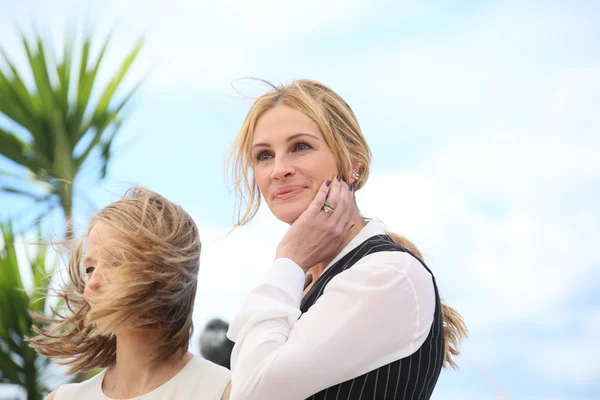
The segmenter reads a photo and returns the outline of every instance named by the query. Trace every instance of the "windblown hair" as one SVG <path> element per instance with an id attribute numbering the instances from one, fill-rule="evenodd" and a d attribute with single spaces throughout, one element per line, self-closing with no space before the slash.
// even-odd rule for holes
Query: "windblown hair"
<path id="1" fill-rule="evenodd" d="M 271 86 L 271 91 L 257 98 L 248 113 L 227 157 L 227 168 L 232 180 L 237 199 L 236 209 L 237 219 L 235 226 L 241 226 L 249 222 L 256 214 L 260 206 L 261 198 L 259 189 L 252 173 L 253 167 L 251 151 L 256 123 L 265 112 L 279 105 L 286 105 L 304 113 L 314 121 L 323 135 L 325 141 L 335 157 L 339 173 L 347 182 L 351 182 L 352 170 L 358 170 L 359 178 L 354 181 L 354 190 L 362 189 L 368 178 L 371 160 L 371 152 L 354 113 L 341 96 L 320 82 L 302 79 L 294 81 L 287 85 L 275 85 L 263 80 L 259 80 Z M 459 355 L 459 344 L 467 335 L 467 330 L 461 315 L 442 300 L 442 312 L 444 324 L 445 353 L 444 366 L 458 368 L 453 357 Z M 413 243 L 401 236 L 393 233 L 388 233 L 399 245 L 410 251 L 423 262 L 423 256 Z"/>
<path id="2" fill-rule="evenodd" d="M 141 187 L 134 187 L 129 189 L 121 199 L 104 208 L 93 217 L 86 235 L 70 243 L 68 270 L 70 282 L 57 293 L 66 306 L 60 308 L 52 318 L 37 317 L 48 324 L 43 330 L 35 328 L 37 335 L 26 339 L 38 353 L 51 357 L 58 363 L 69 367 L 68 374 L 112 366 L 116 360 L 116 334 L 123 329 L 149 329 L 160 334 L 150 350 L 152 362 L 185 355 L 193 331 L 192 314 L 196 290 L 201 246 L 198 229 L 189 214 L 180 207 L 156 193 Z M 110 260 L 97 260 L 104 263 L 103 273 L 108 278 L 99 293 L 93 300 L 93 308 L 84 296 L 86 281 L 83 264 L 85 239 L 96 224 L 103 224 L 111 237 Z"/>

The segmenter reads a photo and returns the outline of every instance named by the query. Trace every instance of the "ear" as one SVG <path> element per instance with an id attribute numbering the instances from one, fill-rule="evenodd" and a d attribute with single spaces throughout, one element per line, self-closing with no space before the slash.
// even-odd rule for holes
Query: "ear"
<path id="1" fill-rule="evenodd" d="M 359 163 L 355 161 L 355 162 L 352 163 L 351 180 L 350 184 L 351 183 L 353 183 L 359 179 L 360 175 L 360 171 L 361 167 Z"/>

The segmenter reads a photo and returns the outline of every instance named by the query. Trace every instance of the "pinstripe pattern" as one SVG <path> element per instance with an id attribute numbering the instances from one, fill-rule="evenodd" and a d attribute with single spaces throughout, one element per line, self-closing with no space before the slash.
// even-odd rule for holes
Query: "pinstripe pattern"
<path id="1" fill-rule="evenodd" d="M 440 373 L 443 360 L 444 340 L 440 301 L 435 278 L 433 278 L 436 302 L 433 325 L 423 345 L 414 353 L 410 356 L 396 361 L 363 375 L 323 390 L 308 398 L 314 400 L 360 400 L 364 399 L 385 400 L 426 400 L 430 398 Z M 325 271 L 302 300 L 301 310 L 304 314 L 317 300 L 323 293 L 326 286 L 336 275 L 351 267 L 359 260 L 369 254 L 384 251 L 399 251 L 408 253 L 412 255 L 409 251 L 399 246 L 388 235 L 378 235 L 370 238 L 354 249 Z M 426 265 L 422 264 L 427 271 L 433 275 Z"/>

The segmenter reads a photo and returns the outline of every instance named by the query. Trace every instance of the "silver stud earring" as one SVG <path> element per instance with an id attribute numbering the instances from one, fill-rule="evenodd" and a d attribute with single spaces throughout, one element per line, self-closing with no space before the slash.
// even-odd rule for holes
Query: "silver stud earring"
<path id="1" fill-rule="evenodd" d="M 356 180 L 357 180 L 361 177 L 360 176 L 356 171 L 352 171 L 352 177 Z"/>

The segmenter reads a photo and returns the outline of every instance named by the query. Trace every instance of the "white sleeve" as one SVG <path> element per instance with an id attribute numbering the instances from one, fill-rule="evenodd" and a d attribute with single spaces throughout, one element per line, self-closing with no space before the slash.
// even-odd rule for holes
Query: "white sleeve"
<path id="1" fill-rule="evenodd" d="M 415 258 L 403 252 L 380 252 L 366 256 L 349 269 L 340 273 L 326 285 L 323 295 L 300 319 L 300 306 L 305 273 L 290 259 L 277 259 L 267 272 L 263 282 L 251 292 L 239 312 L 231 322 L 228 335 L 235 343 L 232 355 L 232 389 L 231 400 L 276 399 L 304 399 L 326 388 L 356 377 L 394 361 L 411 355 L 423 344 L 431 328 L 435 307 L 435 296 L 432 277 Z"/>

